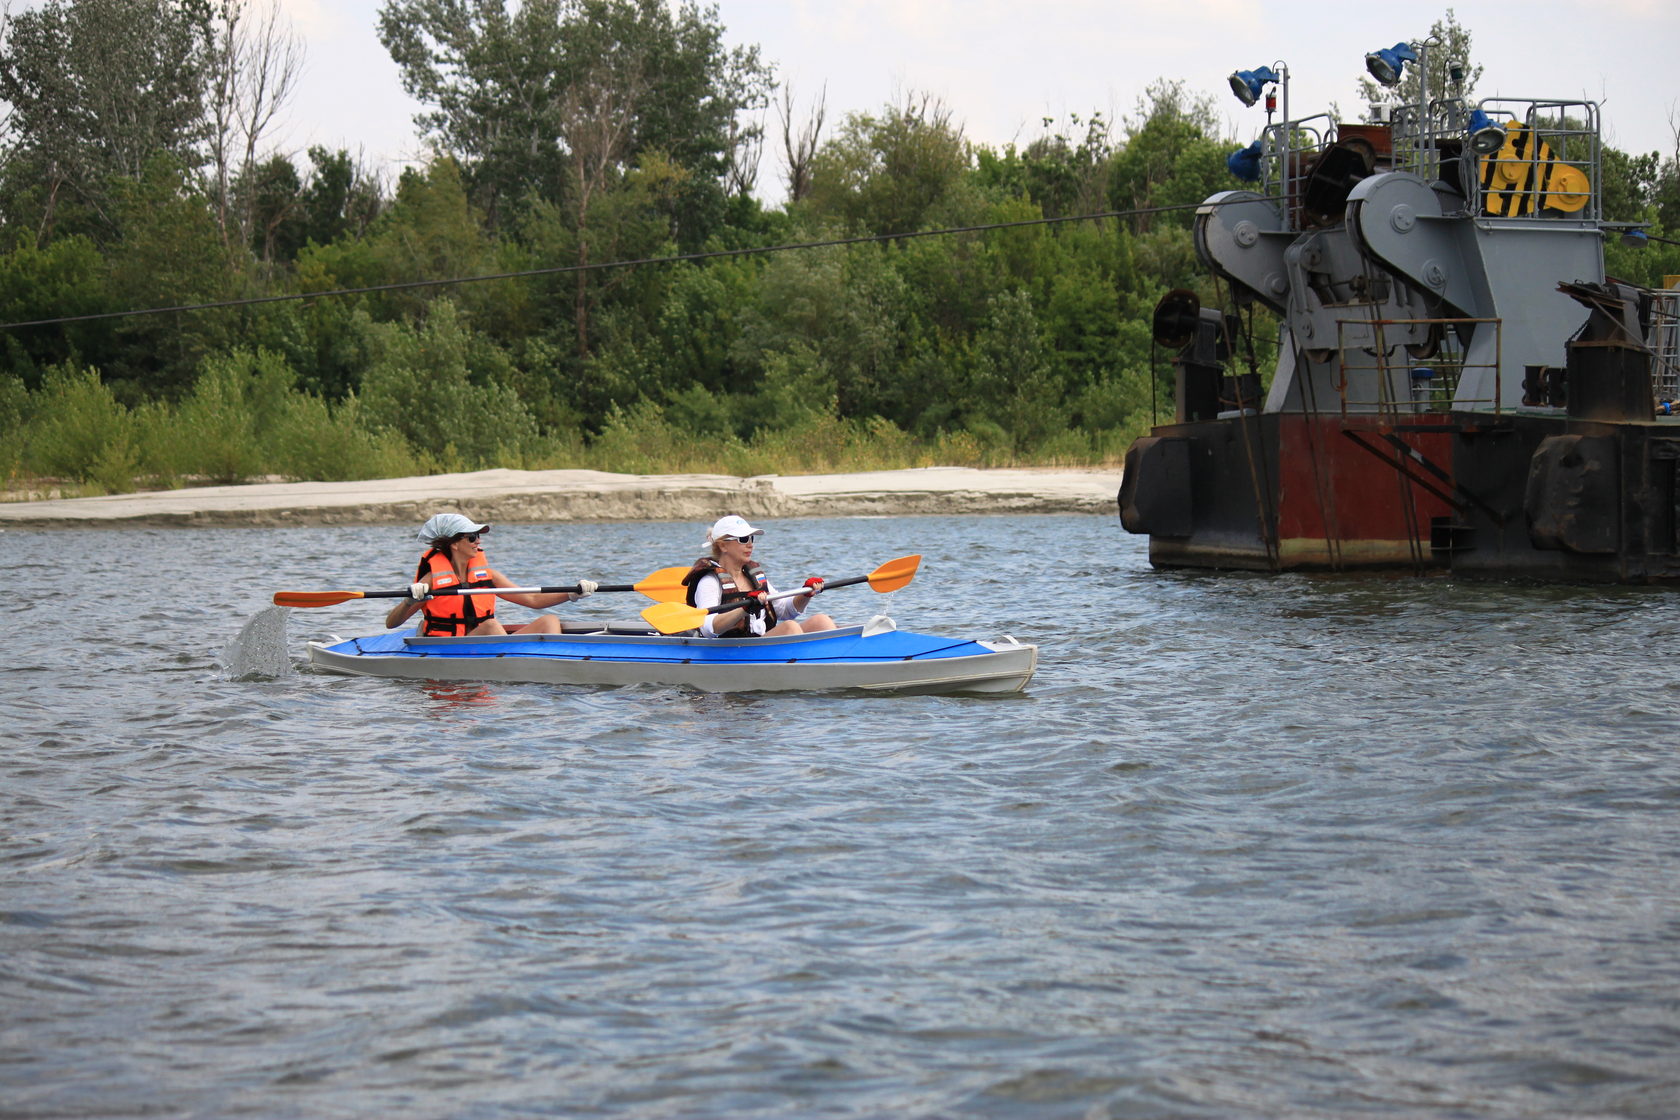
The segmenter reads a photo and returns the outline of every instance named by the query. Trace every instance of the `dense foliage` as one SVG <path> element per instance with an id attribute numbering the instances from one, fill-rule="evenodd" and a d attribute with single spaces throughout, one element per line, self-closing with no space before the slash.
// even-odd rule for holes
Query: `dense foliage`
<path id="1" fill-rule="evenodd" d="M 773 208 L 755 198 L 753 176 L 773 74 L 755 50 L 728 47 L 715 9 L 650 0 L 385 0 L 378 28 L 410 91 L 425 103 L 431 160 L 386 184 L 342 151 L 311 150 L 302 162 L 263 149 L 252 123 L 273 109 L 239 82 L 275 43 L 240 38 L 245 0 L 51 0 L 12 19 L 0 51 L 0 95 L 10 107 L 8 156 L 0 173 L 0 401 L 0 475 L 62 478 L 107 491 L 184 479 L 347 478 L 502 465 L 765 473 L 930 463 L 1095 462 L 1118 456 L 1168 398 L 1150 342 L 1150 309 L 1169 287 L 1207 289 L 1190 241 L 1190 205 L 1233 186 L 1210 100 L 1158 81 L 1129 118 L 1046 121 L 1044 137 L 1000 150 L 969 143 L 953 109 L 924 96 L 846 119 L 811 155 L 797 200 Z M 1673 156 L 1611 154 L 1614 216 L 1680 232 L 1680 171 Z M 1613 271 L 1640 282 L 1680 271 L 1680 254 L 1613 249 Z M 979 230 L 972 228 L 1110 211 L 1127 217 Z M 228 307 L 105 317 L 108 313 L 224 302 Z M 739 250 L 835 241 L 822 247 L 754 254 Z M 682 255 L 691 259 L 620 268 L 599 265 Z"/>

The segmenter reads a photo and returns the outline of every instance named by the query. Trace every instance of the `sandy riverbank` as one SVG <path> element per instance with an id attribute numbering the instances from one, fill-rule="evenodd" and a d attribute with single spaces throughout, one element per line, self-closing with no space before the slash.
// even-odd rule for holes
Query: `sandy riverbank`
<path id="1" fill-rule="evenodd" d="M 1113 514 L 1120 470 L 930 468 L 834 475 L 737 477 L 717 475 L 636 476 L 590 471 L 535 471 L 495 470 L 400 479 L 201 487 L 100 497 L 0 503 L 0 527 L 305 526 L 414 523 L 439 510 L 460 510 L 487 522 L 659 520 L 708 520 L 728 511 L 758 518 L 924 514 L 1064 513 Z"/>

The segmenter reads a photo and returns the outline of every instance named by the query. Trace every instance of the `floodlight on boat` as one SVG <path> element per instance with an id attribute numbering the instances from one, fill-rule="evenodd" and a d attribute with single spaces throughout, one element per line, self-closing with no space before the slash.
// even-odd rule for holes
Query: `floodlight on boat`
<path id="1" fill-rule="evenodd" d="M 1251 107 L 1258 101 L 1265 86 L 1279 82 L 1280 76 L 1269 66 L 1262 66 L 1251 70 L 1239 70 L 1232 73 L 1229 78 L 1230 86 L 1234 95 L 1246 106 Z"/>
<path id="2" fill-rule="evenodd" d="M 1233 152 L 1227 157 L 1227 168 L 1235 177 L 1246 182 L 1255 182 L 1260 180 L 1261 176 L 1260 172 L 1263 147 L 1261 140 L 1256 140 L 1248 146 Z"/>
<path id="3" fill-rule="evenodd" d="M 1603 237 L 1615 236 L 1622 246 L 1632 249 L 1645 249 L 1653 242 L 1673 246 L 1680 246 L 1680 239 L 1667 238 L 1649 233 L 1647 229 L 1633 225 L 1606 226 L 1603 231 Z M 1675 277 L 1667 277 L 1665 287 L 1680 291 L 1680 284 Z"/>
<path id="4" fill-rule="evenodd" d="M 1478 108 L 1470 114 L 1466 128 L 1472 151 L 1479 155 L 1491 155 L 1505 146 L 1507 135 L 1505 129 L 1496 123 L 1482 110 Z"/>
<path id="5" fill-rule="evenodd" d="M 1401 41 L 1391 48 L 1382 49 L 1366 54 L 1366 62 L 1367 70 L 1375 80 L 1385 87 L 1394 87 L 1401 80 L 1404 62 L 1418 62 L 1418 55 L 1411 45 Z"/>

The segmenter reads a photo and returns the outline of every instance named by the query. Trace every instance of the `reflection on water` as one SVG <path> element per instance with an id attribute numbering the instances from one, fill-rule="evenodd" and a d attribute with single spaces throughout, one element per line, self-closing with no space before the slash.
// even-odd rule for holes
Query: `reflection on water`
<path id="1" fill-rule="evenodd" d="M 413 566 L 407 528 L 6 534 L 22 553 L 63 557 L 51 578 L 114 590 L 85 604 L 76 633 L 49 628 L 40 596 L 22 601 L 0 702 L 1 1113 L 8 1115 L 454 1116 L 1667 1116 L 1674 1110 L 1680 837 L 1680 684 L 1664 654 L 1680 626 L 1671 592 L 1397 580 L 1151 573 L 1139 542 L 1099 517 L 808 519 L 775 523 L 760 557 L 782 583 L 812 572 L 866 572 L 895 555 L 923 553 L 922 571 L 889 605 L 905 627 L 974 638 L 1009 633 L 1042 646 L 1041 671 L 1026 695 L 1003 698 L 767 695 L 359 680 L 293 669 L 305 639 L 380 631 L 377 602 L 285 613 L 266 604 L 275 587 L 399 586 Z M 690 556 L 698 525 L 497 526 L 497 566 L 530 582 L 629 581 Z M 154 608 L 153 572 L 188 566 L 223 577 L 188 603 Z M 834 593 L 831 612 L 856 622 L 889 599 L 857 587 Z M 629 618 L 640 602 L 603 594 L 561 613 Z"/>
<path id="2" fill-rule="evenodd" d="M 448 713 L 458 709 L 495 705 L 500 701 L 492 685 L 467 682 L 424 681 L 415 683 L 426 701 L 424 708 L 429 714 Z"/>

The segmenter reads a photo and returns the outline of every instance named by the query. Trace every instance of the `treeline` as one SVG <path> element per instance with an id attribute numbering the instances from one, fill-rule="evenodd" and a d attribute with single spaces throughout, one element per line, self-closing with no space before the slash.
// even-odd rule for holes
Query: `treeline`
<path id="1" fill-rule="evenodd" d="M 1150 348 L 1150 310 L 1168 287 L 1207 289 L 1190 240 L 1190 207 L 1232 180 L 1212 101 L 1159 81 L 1131 117 L 1047 122 L 1044 137 L 1000 150 L 968 143 L 951 108 L 921 97 L 842 121 L 826 138 L 820 96 L 801 111 L 755 50 L 727 47 L 715 10 L 651 0 L 528 0 L 517 6 L 385 0 L 379 30 L 411 93 L 432 109 L 424 122 L 435 155 L 389 184 L 342 151 L 311 150 L 304 162 L 271 153 L 265 141 L 299 57 L 283 26 L 233 0 L 52 0 L 11 20 L 0 55 L 10 154 L 0 171 L 0 372 L 0 474 L 63 478 L 108 490 L 181 479 L 350 478 L 501 466 L 766 473 L 928 463 L 1087 462 L 1116 457 L 1170 397 Z M 1680 180 L 1674 160 L 1627 158 L 1625 216 L 1680 232 Z M 778 146 L 788 169 L 787 202 L 770 208 L 754 197 L 764 145 Z M 1648 282 L 1680 265 L 1653 253 L 1616 261 L 1618 275 Z M 1109 211 L 1127 217 L 918 237 L 913 235 Z M 210 303 L 225 307 L 110 317 L 111 312 Z M 743 250 L 864 239 L 764 254 Z M 601 267 L 688 254 L 690 261 Z"/>

